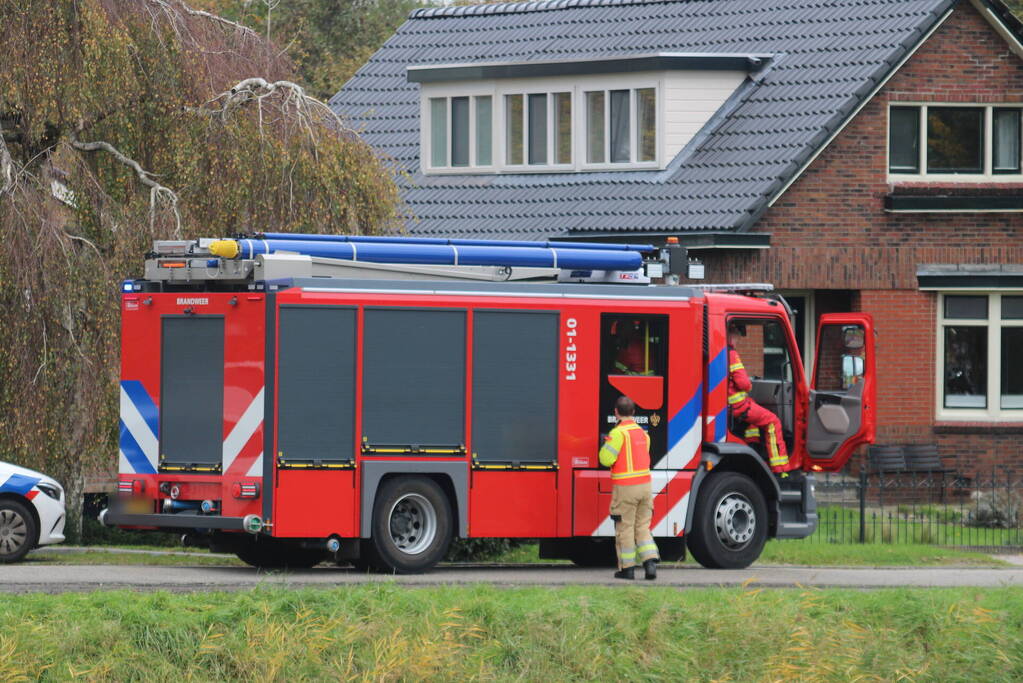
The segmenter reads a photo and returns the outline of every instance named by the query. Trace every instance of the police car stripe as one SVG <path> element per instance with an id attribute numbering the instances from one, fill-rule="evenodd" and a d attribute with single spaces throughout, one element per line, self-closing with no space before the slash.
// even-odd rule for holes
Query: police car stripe
<path id="1" fill-rule="evenodd" d="M 13 474 L 2 484 L 0 484 L 0 493 L 14 493 L 19 495 L 26 496 L 41 479 L 19 474 Z"/>

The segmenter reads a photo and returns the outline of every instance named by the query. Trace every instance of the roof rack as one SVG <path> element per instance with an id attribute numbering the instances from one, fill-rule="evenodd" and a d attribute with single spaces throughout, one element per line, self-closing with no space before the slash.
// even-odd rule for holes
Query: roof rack
<path id="1" fill-rule="evenodd" d="M 228 285 L 293 278 L 321 277 L 326 278 L 517 281 L 530 280 L 641 284 L 673 274 L 681 247 L 659 248 L 646 244 L 577 243 L 467 240 L 403 237 L 259 233 L 223 239 L 167 240 L 156 241 L 146 258 L 145 280 L 185 285 L 212 281 Z"/>
<path id="2" fill-rule="evenodd" d="M 748 295 L 756 295 L 773 292 L 774 288 L 773 285 L 766 283 L 734 283 L 732 284 L 717 284 L 695 285 L 687 285 L 695 289 L 706 292 L 730 293 Z"/>

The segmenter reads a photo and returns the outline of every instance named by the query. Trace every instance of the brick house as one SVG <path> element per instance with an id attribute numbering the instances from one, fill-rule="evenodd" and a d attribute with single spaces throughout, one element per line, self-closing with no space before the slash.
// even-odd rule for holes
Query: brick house
<path id="1" fill-rule="evenodd" d="M 803 360 L 812 362 L 816 315 L 839 310 L 870 311 L 879 331 L 879 443 L 935 443 L 950 467 L 1008 465 L 1023 472 L 1023 290 L 1023 168 L 1021 162 L 1023 103 L 1023 26 L 999 0 L 555 0 L 418 10 L 335 97 L 331 104 L 407 173 L 399 180 L 411 215 L 406 229 L 417 235 L 529 239 L 662 241 L 674 236 L 705 264 L 707 282 L 771 282 L 795 304 Z"/>

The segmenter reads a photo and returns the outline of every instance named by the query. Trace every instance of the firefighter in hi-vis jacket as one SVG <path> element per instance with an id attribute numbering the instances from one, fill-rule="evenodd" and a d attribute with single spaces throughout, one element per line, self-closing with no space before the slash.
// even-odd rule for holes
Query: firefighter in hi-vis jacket
<path id="1" fill-rule="evenodd" d="M 615 410 L 618 425 L 612 429 L 599 453 L 600 464 L 611 468 L 612 494 L 610 513 L 615 523 L 617 556 L 619 570 L 614 574 L 615 578 L 633 580 L 637 561 L 643 564 L 646 580 L 656 579 L 656 564 L 659 559 L 659 553 L 650 531 L 653 508 L 650 471 L 649 436 L 634 420 L 635 404 L 629 397 L 622 396 L 617 399 Z"/>
<path id="2" fill-rule="evenodd" d="M 752 388 L 752 384 L 739 355 L 735 348 L 741 338 L 745 336 L 745 325 L 738 323 L 730 323 L 728 327 L 728 405 L 734 419 L 745 423 L 746 427 L 743 435 L 746 442 L 750 444 L 762 442 L 766 450 L 770 470 L 784 478 L 795 467 L 790 461 L 782 432 L 781 422 L 775 414 L 759 405 L 749 397 L 748 393 Z"/>

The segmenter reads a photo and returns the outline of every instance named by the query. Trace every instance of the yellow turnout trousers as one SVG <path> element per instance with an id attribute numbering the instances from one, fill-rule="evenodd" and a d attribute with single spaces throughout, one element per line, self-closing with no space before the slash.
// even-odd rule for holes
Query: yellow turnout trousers
<path id="1" fill-rule="evenodd" d="M 659 559 L 658 550 L 650 532 L 650 527 L 653 510 L 653 503 L 650 482 L 642 484 L 624 485 L 613 486 L 610 514 L 615 522 L 616 536 L 616 547 L 619 570 L 633 567 L 640 563 L 650 559 Z"/>

